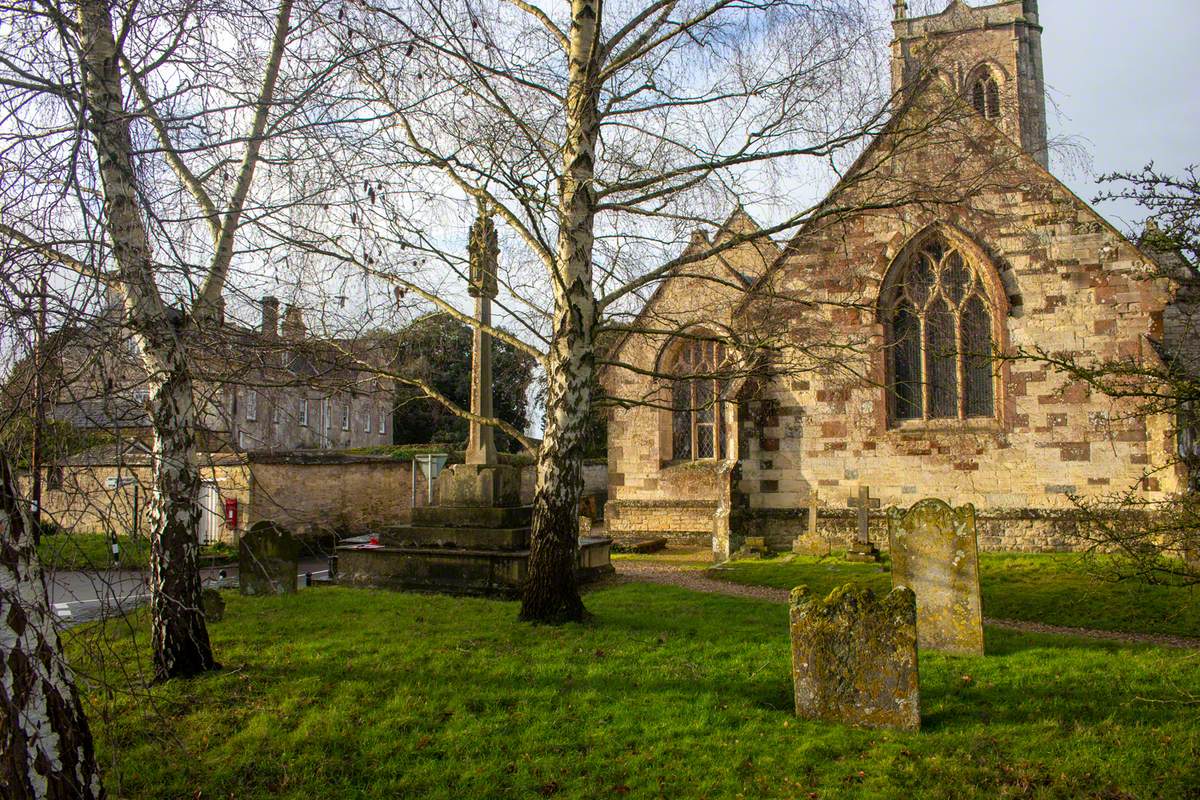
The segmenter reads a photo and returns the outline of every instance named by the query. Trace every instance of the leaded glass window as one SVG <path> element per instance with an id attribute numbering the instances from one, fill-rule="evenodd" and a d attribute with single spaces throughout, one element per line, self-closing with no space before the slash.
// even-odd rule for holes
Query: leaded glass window
<path id="1" fill-rule="evenodd" d="M 725 361 L 725 349 L 719 342 L 694 340 L 682 345 L 675 357 L 672 372 L 674 376 L 672 383 L 672 459 L 677 460 L 699 460 L 724 458 L 726 450 L 722 409 L 724 386 L 718 374 Z"/>
<path id="2" fill-rule="evenodd" d="M 936 237 L 915 252 L 907 262 L 898 266 L 899 272 L 884 302 L 888 349 L 890 410 L 893 420 L 978 418 L 994 416 L 993 316 L 981 275 L 957 249 Z"/>

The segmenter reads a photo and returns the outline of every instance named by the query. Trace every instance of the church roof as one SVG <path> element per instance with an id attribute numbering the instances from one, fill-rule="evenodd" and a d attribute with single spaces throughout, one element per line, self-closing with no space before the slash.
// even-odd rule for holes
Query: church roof
<path id="1" fill-rule="evenodd" d="M 769 267 L 755 284 L 756 289 L 787 262 L 787 254 L 795 250 L 814 226 L 840 215 L 849 216 L 864 210 L 851 204 L 845 209 L 837 209 L 837 200 L 861 176 L 906 120 L 919 113 L 925 101 L 935 93 L 955 112 L 954 120 L 990 137 L 998 137 L 1008 152 L 1002 153 L 994 152 L 996 162 L 1018 163 L 1020 168 L 1034 171 L 1040 180 L 1049 182 L 1085 209 L 1111 234 L 1135 249 L 1144 260 L 1158 263 L 1161 254 L 1151 253 L 1118 229 L 990 120 L 975 112 L 967 100 L 951 90 L 933 75 L 927 75 L 909 90 L 898 108 L 821 202 L 816 206 L 812 215 L 802 224 L 784 247 L 780 257 Z M 900 207 L 920 202 L 920 197 L 894 202 L 890 207 Z"/>

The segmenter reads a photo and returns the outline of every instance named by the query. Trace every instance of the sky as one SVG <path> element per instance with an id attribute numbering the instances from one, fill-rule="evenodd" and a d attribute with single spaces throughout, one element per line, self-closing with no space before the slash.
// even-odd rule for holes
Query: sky
<path id="1" fill-rule="evenodd" d="M 1151 160 L 1170 172 L 1200 161 L 1200 5 L 1200 0 L 1039 0 L 1050 137 L 1077 137 L 1089 156 L 1094 173 L 1136 170 Z M 1091 174 L 1052 155 L 1051 170 L 1087 202 L 1095 197 L 1098 187 Z M 1096 209 L 1123 231 L 1145 216 L 1135 206 L 1103 202 Z"/>

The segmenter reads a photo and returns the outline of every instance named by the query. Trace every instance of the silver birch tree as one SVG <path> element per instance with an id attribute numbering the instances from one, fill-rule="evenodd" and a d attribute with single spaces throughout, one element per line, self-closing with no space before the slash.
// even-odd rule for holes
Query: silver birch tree
<path id="1" fill-rule="evenodd" d="M 44 577 L 36 555 L 38 531 L 28 514 L 24 500 L 20 497 L 6 453 L 0 452 L 0 795 L 13 800 L 92 800 L 105 797 L 93 748 L 92 739 L 70 668 L 66 664 L 50 607 Z"/>
<path id="2" fill-rule="evenodd" d="M 148 379 L 154 455 L 150 579 L 153 660 L 157 679 L 198 674 L 216 667 L 201 608 L 198 563 L 199 471 L 196 459 L 197 412 L 191 351 L 198 333 L 213 320 L 234 261 L 235 246 L 269 130 L 279 76 L 291 30 L 293 0 L 281 1 L 266 33 L 247 31 L 267 41 L 258 80 L 245 104 L 216 109 L 202 107 L 171 118 L 151 94 L 148 74 L 163 63 L 180 70 L 189 46 L 204 47 L 207 21 L 220 10 L 188 6 L 156 9 L 153 19 L 138 18 L 138 6 L 113 6 L 103 0 L 80 0 L 72 5 L 33 5 L 9 29 L 10 54 L 0 72 L 3 104 L 27 153 L 37 148 L 78 161 L 94 159 L 71 172 L 42 174 L 29 160 L 5 166 L 22 171 L 24 197 L 11 198 L 0 221 L 0 233 L 10 246 L 33 254 L 115 291 L 123 305 L 123 325 L 131 332 Z M 198 219 L 209 240 L 206 266 L 169 260 L 180 248 L 169 232 L 186 239 L 189 221 Z M 47 110 L 56 101 L 81 122 L 87 136 L 65 139 L 53 125 L 44 130 L 24 113 Z M 222 65 L 201 60 L 205 73 L 167 77 L 163 97 L 184 92 L 190 81 L 220 81 Z M 168 200 L 146 178 L 156 157 L 183 191 Z M 176 141 L 190 127 L 205 128 L 204 119 L 213 113 L 233 121 L 214 126 L 221 137 L 214 141 Z M 140 65 L 127 48 L 139 25 L 152 32 L 148 40 L 167 43 L 148 52 Z M 247 131 L 231 141 L 242 150 L 229 190 L 230 134 L 221 130 L 248 118 Z M 78 207 L 41 209 L 36 202 L 55 192 L 55 184 L 66 185 L 61 196 L 79 198 Z M 133 121 L 144 120 L 150 135 L 135 142 Z M 22 199 L 44 216 L 20 213 Z M 180 197 L 190 198 L 192 211 L 180 211 Z M 35 74 L 38 65 L 54 65 L 42 75 Z"/>
<path id="3" fill-rule="evenodd" d="M 771 184 L 771 165 L 834 158 L 880 127 L 887 111 L 876 91 L 852 78 L 872 38 L 858 2 L 791 3 L 786 0 L 610 3 L 574 0 L 551 9 L 522 1 L 457 0 L 431 3 L 396 2 L 338 12 L 344 46 L 357 51 L 364 101 L 383 108 L 386 122 L 355 154 L 396 178 L 377 199 L 373 184 L 343 232 L 308 231 L 308 246 L 428 300 L 440 309 L 456 314 L 442 287 L 430 286 L 426 258 L 461 275 L 461 259 L 432 229 L 480 203 L 509 233 L 507 287 L 516 301 L 509 312 L 526 323 L 544 372 L 546 413 L 537 466 L 529 579 L 522 597 L 521 617 L 538 623 L 580 619 L 585 612 L 575 585 L 577 508 L 581 487 L 581 452 L 591 416 L 599 337 L 618 328 L 634 301 L 680 268 L 748 241 L 738 236 L 679 255 L 693 228 L 726 216 L 737 203 L 781 196 L 773 186 L 757 189 L 749 171 Z M 792 229 L 821 210 L 808 206 L 754 235 L 764 237 Z"/>

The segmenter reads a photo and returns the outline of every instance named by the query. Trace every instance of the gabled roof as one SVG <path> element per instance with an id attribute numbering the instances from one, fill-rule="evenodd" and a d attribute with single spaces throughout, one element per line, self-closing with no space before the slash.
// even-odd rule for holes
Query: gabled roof
<path id="1" fill-rule="evenodd" d="M 781 255 L 756 283 L 754 289 L 758 288 L 786 264 L 788 255 L 795 251 L 813 227 L 826 221 L 831 215 L 827 212 L 835 205 L 837 198 L 851 186 L 906 120 L 917 113 L 925 99 L 938 92 L 956 112 L 955 121 L 962 122 L 989 136 L 996 137 L 1009 147 L 1006 159 L 1036 173 L 1039 179 L 1049 182 L 1091 213 L 1107 231 L 1132 247 L 1145 260 L 1154 260 L 1152 254 L 1131 240 L 1032 156 L 993 122 L 979 115 L 967 101 L 932 75 L 927 75 L 909 90 L 901 104 L 879 132 L 825 197 L 815 208 L 812 216 L 802 224 L 784 247 Z M 847 208 L 846 214 L 861 213 L 862 208 Z"/>
<path id="2" fill-rule="evenodd" d="M 762 227 L 739 204 L 710 238 L 701 228 L 694 230 L 688 245 L 681 253 L 675 266 L 660 278 L 654 291 L 629 326 L 637 327 L 658 303 L 671 280 L 683 270 L 701 261 L 714 257 L 730 276 L 748 291 L 781 255 L 782 251 L 769 236 L 761 235 Z M 721 252 L 692 261 L 684 260 L 714 247 L 724 239 L 742 237 L 757 249 L 762 260 L 762 268 L 757 275 L 748 275 L 734 268 Z M 620 352 L 634 331 L 626 330 L 621 333 L 611 346 L 603 348 L 606 357 L 612 357 Z"/>

